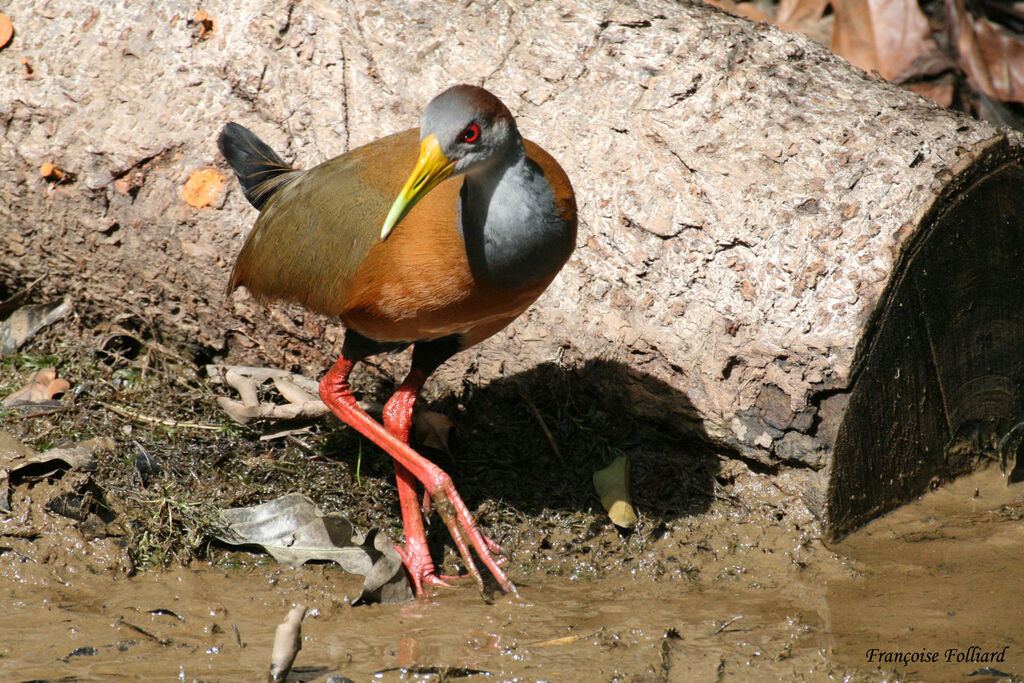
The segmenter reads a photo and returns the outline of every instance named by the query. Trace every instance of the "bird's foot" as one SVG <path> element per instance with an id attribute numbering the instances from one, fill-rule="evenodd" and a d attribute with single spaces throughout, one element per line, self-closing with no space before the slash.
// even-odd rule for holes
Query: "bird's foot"
<path id="1" fill-rule="evenodd" d="M 437 573 L 428 551 L 419 552 L 411 548 L 409 543 L 405 548 L 395 542 L 394 547 L 399 554 L 410 580 L 415 596 L 420 597 L 426 593 L 428 588 L 456 588 L 449 582 L 478 578 L 470 573 L 449 575 Z M 481 534 L 488 548 L 495 556 L 495 562 L 499 567 L 507 563 L 508 555 L 501 546 L 485 535 Z"/>
<path id="2" fill-rule="evenodd" d="M 396 550 L 402 558 L 403 564 L 409 577 L 415 596 L 420 597 L 424 595 L 425 589 L 434 587 L 441 588 L 454 588 L 448 581 L 456 577 L 441 576 L 436 571 L 432 560 L 428 552 L 414 548 L 410 544 L 404 547 L 394 544 Z"/>
<path id="3" fill-rule="evenodd" d="M 510 581 L 501 567 L 507 556 L 502 547 L 481 533 L 467 507 L 455 489 L 450 477 L 438 469 L 435 475 L 423 482 L 432 499 L 436 510 L 448 529 L 453 540 L 466 567 L 468 576 L 473 578 L 482 590 L 483 580 L 470 551 L 470 546 L 504 591 L 519 595 L 514 584 Z"/>
<path id="4" fill-rule="evenodd" d="M 498 557 L 496 561 L 500 565 L 504 564 L 509 556 L 502 546 L 501 546 L 486 535 L 481 533 L 484 542 L 490 552 Z M 429 492 L 425 490 L 423 494 L 423 499 L 421 507 L 422 517 L 429 519 L 433 511 L 433 501 Z M 466 574 L 448 577 L 442 577 L 446 579 L 461 579 L 470 578 L 470 574 Z"/>

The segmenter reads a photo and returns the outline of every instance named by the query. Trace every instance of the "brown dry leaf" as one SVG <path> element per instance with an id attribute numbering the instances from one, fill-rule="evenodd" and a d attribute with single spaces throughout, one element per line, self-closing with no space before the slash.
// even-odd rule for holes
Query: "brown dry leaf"
<path id="1" fill-rule="evenodd" d="M 450 431 L 455 425 L 448 417 L 440 413 L 432 411 L 424 411 L 416 414 L 414 420 L 416 441 L 424 446 L 447 452 L 449 451 L 448 439 Z"/>
<path id="2" fill-rule="evenodd" d="M 67 392 L 70 388 L 69 382 L 56 376 L 55 368 L 43 368 L 32 375 L 25 387 L 11 394 L 4 399 L 3 406 L 30 403 L 44 403 L 51 400 L 54 396 Z"/>
<path id="3" fill-rule="evenodd" d="M 952 81 L 948 80 L 942 81 L 934 81 L 905 84 L 904 87 L 932 100 L 943 107 L 949 107 L 952 103 L 954 92 L 954 85 Z"/>
<path id="4" fill-rule="evenodd" d="M 960 65 L 972 83 L 989 97 L 999 101 L 1024 103 L 1024 40 L 1017 38 L 986 18 L 973 18 L 966 12 L 963 0 L 951 0 L 946 3 L 948 24 L 951 34 L 951 40 L 956 46 Z"/>
<path id="5" fill-rule="evenodd" d="M 65 175 L 64 171 L 51 162 L 44 162 L 40 168 L 40 175 L 48 181 L 56 183 L 64 179 Z"/>
<path id="6" fill-rule="evenodd" d="M 189 24 L 194 27 L 196 40 L 201 41 L 205 40 L 213 33 L 214 27 L 214 20 L 210 16 L 206 10 L 198 10 Z"/>
<path id="7" fill-rule="evenodd" d="M 780 0 L 775 23 L 783 29 L 809 34 L 822 18 L 830 0 Z"/>
<path id="8" fill-rule="evenodd" d="M 218 170 L 211 168 L 205 168 L 193 172 L 181 190 L 182 197 L 186 203 L 195 208 L 203 208 L 213 204 L 225 183 L 225 178 Z"/>
<path id="9" fill-rule="evenodd" d="M 3 14 L 0 14 L 0 49 L 3 49 L 9 43 L 13 36 L 13 25 L 9 17 Z"/>
<path id="10" fill-rule="evenodd" d="M 928 21 L 915 0 L 832 0 L 835 18 L 831 49 L 865 71 L 876 71 L 886 80 L 895 80 L 909 68 L 913 62 L 928 51 L 936 49 L 934 42 L 929 37 L 931 30 Z"/>

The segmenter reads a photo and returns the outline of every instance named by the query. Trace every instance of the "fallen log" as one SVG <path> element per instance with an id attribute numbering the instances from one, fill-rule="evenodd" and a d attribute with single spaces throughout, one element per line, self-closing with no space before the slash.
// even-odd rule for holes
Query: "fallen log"
<path id="1" fill-rule="evenodd" d="M 516 7 L 358 1 L 341 10 L 314 3 L 301 11 L 265 0 L 243 10 L 228 2 L 207 2 L 203 22 L 191 21 L 188 3 L 167 2 L 136 16 L 75 3 L 54 15 L 14 3 L 15 40 L 0 54 L 0 90 L 6 142 L 0 149 L 0 217 L 9 226 L 0 244 L 5 283 L 45 274 L 49 288 L 138 313 L 156 325 L 241 358 L 289 367 L 315 356 L 324 366 L 339 329 L 288 306 L 268 315 L 243 294 L 224 304 L 219 294 L 253 216 L 238 190 L 217 180 L 228 173 L 212 142 L 222 123 L 237 119 L 301 165 L 310 165 L 390 131 L 415 125 L 423 103 L 453 81 L 481 82 L 508 102 L 524 132 L 553 153 L 573 178 L 581 208 L 580 248 L 539 304 L 509 329 L 441 369 L 442 383 L 472 370 L 482 383 L 551 361 L 572 369 L 597 358 L 631 369 L 611 387 L 644 414 L 774 471 L 795 470 L 806 478 L 807 500 L 834 537 L 923 491 L 931 481 L 969 469 L 986 441 L 1021 420 L 1024 346 L 1021 293 L 1024 157 L 1019 136 L 943 109 L 858 70 L 807 39 L 704 7 L 659 0 L 631 3 L 591 0 Z M 63 171 L 40 176 L 46 162 Z"/>

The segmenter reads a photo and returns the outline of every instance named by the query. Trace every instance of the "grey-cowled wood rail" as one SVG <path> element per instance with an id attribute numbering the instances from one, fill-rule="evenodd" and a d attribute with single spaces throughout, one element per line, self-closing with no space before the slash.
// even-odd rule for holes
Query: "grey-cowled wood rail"
<path id="1" fill-rule="evenodd" d="M 415 401 L 427 377 L 452 355 L 491 336 L 515 319 L 541 294 L 562 267 L 575 246 L 577 222 L 574 193 L 566 173 L 546 151 L 522 137 L 508 108 L 488 90 L 461 84 L 444 91 L 426 106 L 420 127 L 384 137 L 307 170 L 295 170 L 246 128 L 230 122 L 218 137 L 219 148 L 239 178 L 248 201 L 261 212 L 234 266 L 228 291 L 243 285 L 259 299 L 294 300 L 317 312 L 342 319 L 346 332 L 341 356 L 320 382 L 319 395 L 337 416 L 385 450 L 394 460 L 406 541 L 399 550 L 417 595 L 430 585 L 449 585 L 436 572 L 427 544 L 417 487 L 421 483 L 449 530 L 470 575 L 482 584 L 470 547 L 506 591 L 516 590 L 500 566 L 501 547 L 482 534 L 447 474 L 407 445 Z M 359 408 L 347 381 L 354 364 L 369 356 L 413 345 L 411 372 L 385 406 L 381 425 Z"/>

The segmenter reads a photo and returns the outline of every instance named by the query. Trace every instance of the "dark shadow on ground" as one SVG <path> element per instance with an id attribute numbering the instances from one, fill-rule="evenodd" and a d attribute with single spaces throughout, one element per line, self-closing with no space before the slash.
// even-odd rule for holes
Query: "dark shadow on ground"
<path id="1" fill-rule="evenodd" d="M 455 421 L 448 452 L 417 447 L 450 475 L 471 510 L 488 500 L 496 500 L 529 516 L 548 511 L 568 513 L 600 508 L 592 483 L 593 472 L 609 464 L 616 457 L 625 453 L 631 457 L 631 490 L 637 510 L 657 520 L 704 513 L 712 499 L 720 458 L 712 448 L 687 396 L 660 380 L 617 362 L 592 360 L 576 370 L 567 370 L 551 362 L 482 386 L 466 385 L 460 395 L 448 394 L 433 402 L 422 401 L 417 410 L 439 411 Z M 394 477 L 390 459 L 367 441 L 362 446 L 361 477 Z M 329 456 L 354 463 L 356 457 L 350 430 L 342 429 L 335 434 Z M 546 436 L 541 421 L 551 433 L 551 440 Z"/>

